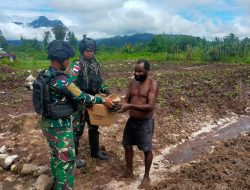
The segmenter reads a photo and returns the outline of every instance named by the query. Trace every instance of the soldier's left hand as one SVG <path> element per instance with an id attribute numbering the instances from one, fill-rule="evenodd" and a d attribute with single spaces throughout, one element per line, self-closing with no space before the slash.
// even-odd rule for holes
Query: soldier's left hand
<path id="1" fill-rule="evenodd" d="M 108 95 L 112 94 L 111 93 L 107 87 L 104 91 L 104 94 Z"/>

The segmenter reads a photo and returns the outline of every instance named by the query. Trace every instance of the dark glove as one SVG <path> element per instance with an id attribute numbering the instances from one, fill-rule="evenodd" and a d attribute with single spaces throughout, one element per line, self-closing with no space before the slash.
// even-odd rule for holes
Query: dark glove
<path id="1" fill-rule="evenodd" d="M 103 90 L 103 93 L 107 95 L 111 94 L 111 93 L 108 88 L 107 88 Z"/>
<path id="2" fill-rule="evenodd" d="M 118 112 L 121 108 L 122 105 L 120 104 L 114 104 L 109 110 L 109 112 Z"/>
<path id="3" fill-rule="evenodd" d="M 88 108 L 92 108 L 93 106 L 93 104 L 91 103 L 85 104 L 85 107 Z"/>

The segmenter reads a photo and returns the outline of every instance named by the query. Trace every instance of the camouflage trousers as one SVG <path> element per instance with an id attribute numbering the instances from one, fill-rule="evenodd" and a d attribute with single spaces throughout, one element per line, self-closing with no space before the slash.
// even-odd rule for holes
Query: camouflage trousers
<path id="1" fill-rule="evenodd" d="M 87 111 L 85 112 L 77 112 L 73 114 L 73 131 L 75 147 L 76 157 L 80 156 L 79 155 L 79 150 L 78 150 L 80 142 L 80 138 L 83 134 L 86 122 L 88 125 L 88 138 L 89 142 L 90 150 L 91 155 L 97 155 L 97 154 L 99 150 L 99 130 L 98 132 L 99 127 L 95 125 L 91 125 L 89 120 L 89 116 L 87 112 Z"/>
<path id="2" fill-rule="evenodd" d="M 98 126 L 91 125 L 89 119 L 88 113 L 86 111 L 85 113 L 75 112 L 73 115 L 73 133 L 75 146 L 78 148 L 79 146 L 79 142 L 80 138 L 83 134 L 85 126 L 85 123 L 89 124 L 88 125 L 88 129 L 89 131 L 93 131 L 95 133 L 99 133 L 98 130 Z"/>
<path id="3" fill-rule="evenodd" d="M 74 178 L 75 168 L 75 148 L 73 138 L 73 132 L 71 128 L 72 127 L 66 127 L 62 126 L 57 128 L 48 126 L 49 122 L 41 122 L 41 125 L 42 131 L 47 140 L 51 150 L 51 157 L 50 162 L 51 170 L 53 181 L 53 189 L 56 190 L 71 190 L 73 187 L 75 176 Z"/>
<path id="4" fill-rule="evenodd" d="M 73 115 L 73 130 L 74 142 L 76 149 L 77 150 L 78 150 L 80 137 L 83 135 L 85 125 L 84 116 L 82 112 L 75 112 Z"/>

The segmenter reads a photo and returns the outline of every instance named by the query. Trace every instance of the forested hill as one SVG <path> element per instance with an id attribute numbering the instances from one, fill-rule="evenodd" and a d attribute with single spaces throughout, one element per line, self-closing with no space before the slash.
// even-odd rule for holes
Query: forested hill
<path id="1" fill-rule="evenodd" d="M 117 36 L 110 38 L 101 39 L 97 40 L 96 41 L 98 45 L 103 45 L 107 46 L 120 47 L 124 46 L 126 44 L 131 44 L 133 45 L 139 43 L 143 43 L 151 41 L 154 36 L 153 34 L 143 33 L 145 34 L 137 34 L 131 35 Z"/>
<path id="2" fill-rule="evenodd" d="M 116 47 L 120 48 L 127 44 L 136 45 L 134 44 L 149 42 L 155 37 L 159 35 L 145 33 L 141 34 L 127 35 L 121 36 L 117 36 L 110 38 L 96 40 L 98 45 L 102 45 Z M 162 34 L 164 35 L 160 35 L 164 40 L 170 41 L 184 41 L 194 43 L 200 42 L 200 43 L 204 40 L 199 37 L 195 37 L 187 35 L 175 34 Z"/>
<path id="3" fill-rule="evenodd" d="M 96 40 L 98 46 L 99 45 L 104 45 L 110 47 L 115 47 L 119 48 L 125 46 L 123 45 L 129 44 L 133 45 L 141 43 L 148 43 L 157 35 L 146 33 L 144 33 L 142 34 L 127 35 L 121 36 L 116 36 L 109 38 L 100 39 Z M 169 34 L 165 34 L 160 36 L 164 36 L 166 40 L 167 39 L 173 41 L 185 41 L 196 42 L 201 40 L 201 38 L 197 37 L 190 36 L 184 35 Z M 19 45 L 21 44 L 21 40 L 7 40 L 9 44 L 14 45 Z M 78 42 L 80 41 L 78 38 Z"/>

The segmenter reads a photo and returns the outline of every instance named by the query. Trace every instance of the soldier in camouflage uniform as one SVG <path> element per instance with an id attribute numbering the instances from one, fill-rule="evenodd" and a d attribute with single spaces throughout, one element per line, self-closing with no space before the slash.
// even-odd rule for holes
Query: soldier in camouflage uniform
<path id="1" fill-rule="evenodd" d="M 52 118 L 43 116 L 40 123 L 43 133 L 47 140 L 51 150 L 51 158 L 50 163 L 51 167 L 51 171 L 53 179 L 53 189 L 60 190 L 67 190 L 73 188 L 74 180 L 75 156 L 75 147 L 73 139 L 73 132 L 71 123 L 71 116 L 67 116 L 62 118 Z M 69 76 L 65 74 L 61 74 L 51 79 L 49 85 L 51 101 L 55 103 L 60 101 L 61 102 L 69 100 L 78 104 L 91 105 L 95 103 L 103 103 L 102 98 L 84 93 L 74 84 Z M 69 58 L 75 55 L 73 48 L 65 42 L 57 40 L 55 40 L 49 44 L 48 49 L 48 57 L 51 61 L 51 66 L 45 71 L 50 77 L 54 73 L 60 71 L 64 71 L 69 63 Z"/>
<path id="2" fill-rule="evenodd" d="M 96 44 L 94 40 L 89 38 L 84 37 L 84 39 L 80 42 L 79 46 L 79 50 L 81 54 L 79 59 L 71 64 L 68 69 L 68 73 L 71 78 L 82 91 L 89 94 L 94 95 L 101 93 L 110 94 L 110 93 L 106 85 L 103 84 L 103 80 L 101 76 L 101 71 L 100 66 L 96 59 L 95 60 L 94 54 L 96 50 Z M 74 128 L 74 138 L 76 149 L 76 153 L 78 153 L 79 139 L 82 134 L 84 129 L 85 121 L 88 123 L 88 131 L 89 141 L 91 156 L 103 160 L 107 160 L 108 158 L 107 154 L 103 151 L 99 151 L 99 135 L 98 126 L 92 125 L 90 124 L 89 119 L 88 113 L 86 110 L 84 113 L 82 112 L 75 113 Z M 82 167 L 87 163 L 83 160 L 77 159 L 76 163 L 77 167 Z"/>

